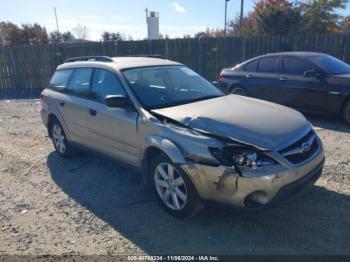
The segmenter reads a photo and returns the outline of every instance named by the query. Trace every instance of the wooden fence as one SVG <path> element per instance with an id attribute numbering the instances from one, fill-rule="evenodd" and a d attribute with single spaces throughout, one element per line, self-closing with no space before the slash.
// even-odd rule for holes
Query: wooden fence
<path id="1" fill-rule="evenodd" d="M 286 51 L 314 51 L 328 53 L 350 63 L 350 34 L 322 34 L 318 35 L 284 35 L 236 38 L 168 39 L 149 41 L 123 41 L 116 43 L 95 43 L 43 45 L 26 46 L 0 47 L 0 94 L 6 94 L 16 92 L 26 93 L 37 91 L 46 86 L 57 65 L 61 64 L 66 58 L 79 56 L 94 55 L 120 56 L 142 54 L 160 54 L 170 59 L 184 63 L 210 80 L 214 80 L 223 67 L 232 66 L 245 60 L 266 53 Z"/>

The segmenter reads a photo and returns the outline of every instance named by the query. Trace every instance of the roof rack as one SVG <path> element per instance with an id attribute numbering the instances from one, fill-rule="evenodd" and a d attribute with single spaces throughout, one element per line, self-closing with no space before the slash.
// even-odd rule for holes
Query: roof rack
<path id="1" fill-rule="evenodd" d="M 83 56 L 81 57 L 77 57 L 69 58 L 64 61 L 64 63 L 67 63 L 81 61 L 96 61 L 107 62 L 111 62 L 115 61 L 110 57 L 106 56 Z"/>
<path id="2" fill-rule="evenodd" d="M 142 57 L 153 58 L 166 59 L 164 56 L 156 54 L 142 54 L 138 55 L 129 55 L 125 57 Z"/>

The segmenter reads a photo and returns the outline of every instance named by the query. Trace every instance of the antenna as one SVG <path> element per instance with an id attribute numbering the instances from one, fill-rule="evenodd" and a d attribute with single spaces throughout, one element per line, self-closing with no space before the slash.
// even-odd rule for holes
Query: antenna
<path id="1" fill-rule="evenodd" d="M 57 32 L 60 33 L 59 27 L 57 14 L 56 7 L 54 7 L 55 18 L 56 20 Z"/>

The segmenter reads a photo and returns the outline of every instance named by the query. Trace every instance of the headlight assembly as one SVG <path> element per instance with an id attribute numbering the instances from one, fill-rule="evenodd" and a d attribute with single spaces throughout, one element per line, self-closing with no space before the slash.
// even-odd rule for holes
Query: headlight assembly
<path id="1" fill-rule="evenodd" d="M 240 167 L 247 167 L 252 169 L 256 169 L 260 168 L 264 166 L 273 165 L 277 163 L 271 158 L 263 153 L 253 149 L 248 149 L 243 147 L 229 146 L 222 149 L 214 148 L 209 148 L 209 150 L 214 157 L 222 164 L 227 166 Z"/>

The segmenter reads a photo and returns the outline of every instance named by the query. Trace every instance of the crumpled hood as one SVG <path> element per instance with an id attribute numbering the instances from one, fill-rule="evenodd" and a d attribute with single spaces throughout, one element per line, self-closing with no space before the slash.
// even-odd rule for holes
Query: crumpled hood
<path id="1" fill-rule="evenodd" d="M 264 101 L 235 95 L 230 95 L 221 97 L 192 103 L 168 108 L 152 110 L 155 113 L 174 120 L 194 129 L 206 132 L 215 135 L 222 136 L 255 146 L 262 149 L 271 150 L 280 145 L 287 142 L 303 133 L 306 129 L 310 129 L 310 126 L 302 114 L 294 110 L 287 107 Z"/>

